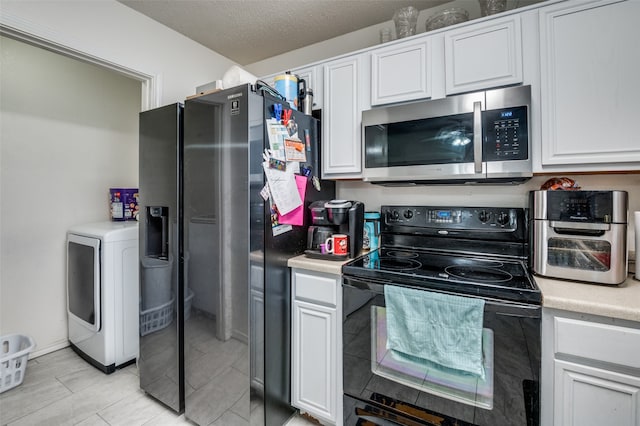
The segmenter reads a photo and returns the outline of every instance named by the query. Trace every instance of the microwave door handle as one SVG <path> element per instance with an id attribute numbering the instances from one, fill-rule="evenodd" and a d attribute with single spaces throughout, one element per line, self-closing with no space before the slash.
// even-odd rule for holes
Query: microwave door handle
<path id="1" fill-rule="evenodd" d="M 478 101 L 473 103 L 473 138 L 474 160 L 474 166 L 476 174 L 482 173 L 482 127 L 481 106 L 481 102 Z"/>

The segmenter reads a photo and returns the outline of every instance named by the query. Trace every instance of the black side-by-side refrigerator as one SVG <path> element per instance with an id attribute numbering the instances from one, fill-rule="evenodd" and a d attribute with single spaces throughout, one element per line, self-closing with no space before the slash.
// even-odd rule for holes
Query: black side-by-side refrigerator
<path id="1" fill-rule="evenodd" d="M 281 426 L 294 411 L 290 406 L 290 341 L 291 301 L 288 259 L 303 252 L 306 246 L 306 230 L 309 225 L 308 205 L 315 200 L 335 198 L 335 184 L 329 181 L 320 181 L 320 191 L 312 183 L 312 176 L 320 177 L 319 121 L 294 110 L 293 117 L 306 150 L 306 162 L 301 164 L 307 175 L 304 224 L 274 237 L 270 205 L 259 193 L 264 188 L 263 153 L 269 144 L 265 120 L 272 116 L 274 104 L 280 103 L 286 108 L 286 102 L 256 93 L 250 84 L 186 100 L 184 107 L 177 104 L 140 113 L 140 249 L 141 275 L 140 384 L 146 392 L 198 424 L 237 424 Z M 143 315 L 150 316 L 151 326 L 143 328 Z"/>

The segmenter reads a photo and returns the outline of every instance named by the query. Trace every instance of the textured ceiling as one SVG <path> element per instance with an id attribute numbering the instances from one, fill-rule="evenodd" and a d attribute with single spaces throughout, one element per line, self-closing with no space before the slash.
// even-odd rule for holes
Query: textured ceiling
<path id="1" fill-rule="evenodd" d="M 410 5 L 422 10 L 444 4 L 451 0 L 261 0 L 118 0 L 122 3 L 175 30 L 241 65 L 245 65 L 373 25 L 391 20 L 394 11 L 401 7 Z"/>

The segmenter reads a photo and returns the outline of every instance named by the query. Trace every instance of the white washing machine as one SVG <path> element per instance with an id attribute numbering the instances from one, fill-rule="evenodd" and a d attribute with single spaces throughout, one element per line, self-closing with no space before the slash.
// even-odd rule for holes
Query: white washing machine
<path id="1" fill-rule="evenodd" d="M 138 226 L 137 222 L 100 222 L 72 227 L 67 233 L 67 303 L 69 340 L 73 349 L 82 357 L 90 363 L 109 375 L 117 368 L 135 361 L 139 352 L 139 277 Z"/>

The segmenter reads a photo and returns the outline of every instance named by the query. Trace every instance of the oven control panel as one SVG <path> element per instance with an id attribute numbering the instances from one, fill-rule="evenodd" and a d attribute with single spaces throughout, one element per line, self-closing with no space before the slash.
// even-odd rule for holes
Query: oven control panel
<path id="1" fill-rule="evenodd" d="M 484 207 L 442 207 L 420 206 L 382 206 L 381 211 L 384 225 L 391 229 L 395 227 L 410 227 L 415 228 L 412 232 L 420 232 L 419 229 L 438 229 L 446 232 L 447 229 L 476 231 L 513 231 L 525 220 L 524 209 L 516 208 Z"/>

